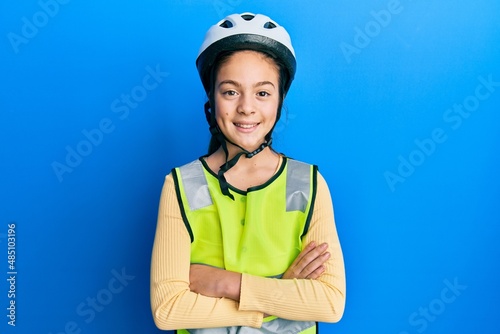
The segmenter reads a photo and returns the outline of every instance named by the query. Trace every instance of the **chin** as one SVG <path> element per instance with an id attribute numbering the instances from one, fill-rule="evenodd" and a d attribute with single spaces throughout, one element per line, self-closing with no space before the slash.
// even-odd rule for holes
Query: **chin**
<path id="1" fill-rule="evenodd" d="M 249 144 L 250 143 L 243 143 L 233 142 L 235 143 L 249 152 L 252 152 L 258 148 L 259 148 L 262 143 L 264 143 L 264 139 L 262 142 Z"/>

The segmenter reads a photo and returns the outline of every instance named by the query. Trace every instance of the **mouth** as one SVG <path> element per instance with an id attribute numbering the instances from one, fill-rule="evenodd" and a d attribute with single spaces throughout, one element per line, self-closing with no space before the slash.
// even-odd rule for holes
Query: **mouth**
<path id="1" fill-rule="evenodd" d="M 258 123 L 232 123 L 237 127 L 243 129 L 250 129 L 254 128 L 260 124 Z"/>

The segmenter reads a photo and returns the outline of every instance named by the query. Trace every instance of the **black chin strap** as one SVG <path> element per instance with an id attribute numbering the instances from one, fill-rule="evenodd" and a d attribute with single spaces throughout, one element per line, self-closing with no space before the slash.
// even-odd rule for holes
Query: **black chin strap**
<path id="1" fill-rule="evenodd" d="M 262 150 L 270 145 L 271 141 L 267 141 L 263 143 L 254 151 L 250 152 L 238 145 L 226 139 L 218 127 L 217 126 L 210 129 L 210 130 L 213 135 L 217 136 L 225 153 L 226 161 L 220 168 L 218 172 L 218 178 L 220 186 L 221 192 L 226 196 L 234 200 L 234 196 L 229 192 L 229 186 L 226 179 L 224 175 L 228 170 L 235 166 L 241 156 L 243 155 L 247 158 L 251 158 L 262 151 Z M 242 151 L 237 153 L 234 157 L 228 160 L 228 155 L 227 142 L 231 143 L 241 149 Z"/>
<path id="2" fill-rule="evenodd" d="M 229 185 L 224 175 L 227 171 L 236 165 L 240 157 L 244 154 L 246 158 L 251 158 L 262 151 L 267 147 L 271 145 L 272 139 L 263 143 L 254 151 L 250 152 L 226 138 L 214 120 L 212 123 L 212 116 L 210 112 L 210 106 L 208 101 L 205 105 L 205 113 L 207 120 L 210 124 L 216 124 L 210 127 L 210 131 L 211 135 L 216 137 L 219 142 L 220 142 L 224 152 L 226 161 L 220 168 L 218 172 L 218 179 L 220 186 L 221 192 L 226 196 L 234 200 L 234 196 L 229 192 Z M 228 160 L 229 152 L 228 154 L 227 144 L 228 142 L 233 145 L 241 149 L 242 151 L 237 153 L 234 157 Z"/>

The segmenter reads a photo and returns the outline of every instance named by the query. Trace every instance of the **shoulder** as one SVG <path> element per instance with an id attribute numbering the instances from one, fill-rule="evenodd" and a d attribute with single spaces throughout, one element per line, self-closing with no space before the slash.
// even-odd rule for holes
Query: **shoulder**
<path id="1" fill-rule="evenodd" d="M 202 161 L 203 157 L 201 157 L 186 163 L 185 163 L 179 166 L 173 168 L 172 171 L 176 170 L 177 169 L 182 169 L 189 168 L 191 166 L 200 165 L 202 164 L 201 159 Z"/>
<path id="2" fill-rule="evenodd" d="M 310 174 L 314 180 L 314 183 L 326 184 L 326 181 L 320 173 L 317 165 L 302 161 L 287 157 L 284 157 L 287 159 L 288 173 L 293 175 L 294 174 L 299 177 L 301 175 Z"/>
<path id="3" fill-rule="evenodd" d="M 330 198 L 330 192 L 327 181 L 324 177 L 319 171 L 319 169 L 317 165 L 306 162 L 288 157 L 286 157 L 288 165 L 295 169 L 309 170 L 312 169 L 313 171 L 313 176 L 315 180 L 317 192 L 317 196 L 321 198 Z"/>
<path id="4" fill-rule="evenodd" d="M 305 170 L 314 169 L 316 172 L 318 168 L 316 165 L 304 161 L 298 160 L 285 156 L 283 157 L 286 159 L 286 163 L 288 166 L 288 168 L 295 168 L 299 170 Z"/>
<path id="5" fill-rule="evenodd" d="M 317 185 L 318 193 L 320 193 L 322 195 L 330 196 L 330 193 L 328 185 L 326 180 L 320 172 L 318 170 L 317 175 Z"/>
<path id="6" fill-rule="evenodd" d="M 177 179 L 179 176 L 179 174 L 192 174 L 193 172 L 198 174 L 203 168 L 202 157 L 199 158 L 194 160 L 188 163 L 172 168 L 169 174 L 166 176 L 167 180 L 170 179 Z"/>

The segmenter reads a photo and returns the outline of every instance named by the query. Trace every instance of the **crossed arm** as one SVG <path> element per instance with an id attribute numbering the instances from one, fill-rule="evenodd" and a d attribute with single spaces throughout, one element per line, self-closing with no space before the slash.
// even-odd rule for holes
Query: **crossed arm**
<path id="1" fill-rule="evenodd" d="M 236 272 L 227 271 L 209 266 L 194 264 L 190 266 L 190 291 L 211 297 L 228 298 L 233 300 L 239 302 L 240 298 L 241 284 L 241 274 Z M 287 270 L 282 277 L 282 279 L 317 279 L 325 270 L 324 263 L 330 257 L 330 253 L 326 251 L 328 246 L 326 243 L 318 245 L 313 241 L 306 246 Z"/>
<path id="2" fill-rule="evenodd" d="M 345 301 L 345 280 L 343 258 L 334 223 L 333 210 L 327 184 L 319 174 L 316 203 L 309 230 L 302 242 L 307 245 L 281 279 L 267 278 L 231 272 L 200 265 L 190 265 L 190 239 L 181 217 L 175 194 L 174 184 L 171 176 L 167 177 L 162 193 L 151 266 L 151 303 L 154 319 L 157 326 L 162 329 L 241 326 L 261 327 L 263 315 L 271 314 L 285 319 L 336 322 L 342 317 Z"/>

